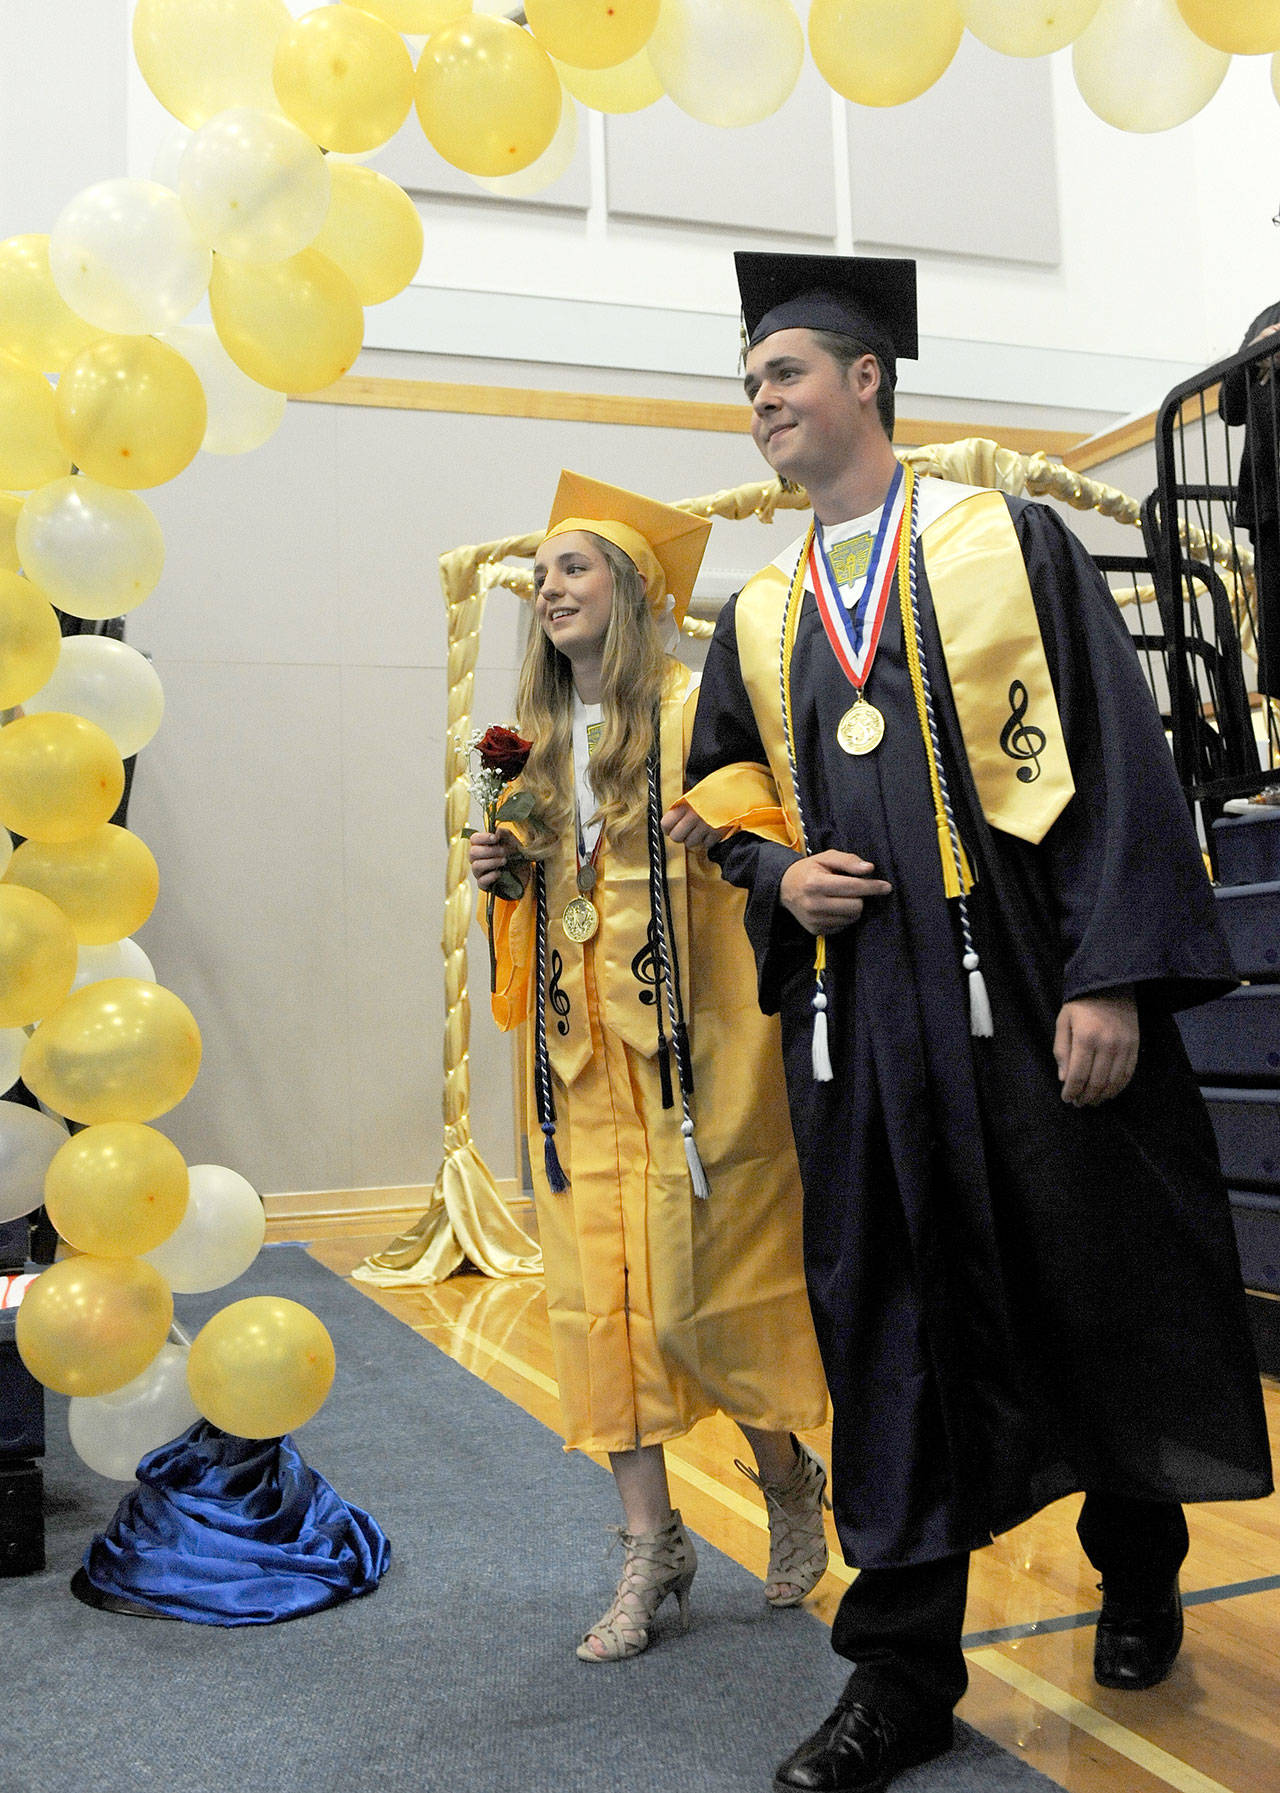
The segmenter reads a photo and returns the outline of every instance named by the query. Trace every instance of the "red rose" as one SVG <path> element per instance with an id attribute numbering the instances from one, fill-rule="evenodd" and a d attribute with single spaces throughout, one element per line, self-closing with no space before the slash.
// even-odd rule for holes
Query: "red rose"
<path id="1" fill-rule="evenodd" d="M 510 782 L 523 771 L 533 743 L 522 738 L 512 729 L 499 725 L 493 725 L 488 728 L 475 747 L 481 763 L 485 768 L 497 773 L 504 782 Z"/>

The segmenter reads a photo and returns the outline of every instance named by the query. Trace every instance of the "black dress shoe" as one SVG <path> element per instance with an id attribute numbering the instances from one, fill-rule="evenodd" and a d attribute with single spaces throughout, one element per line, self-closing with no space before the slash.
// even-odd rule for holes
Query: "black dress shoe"
<path id="1" fill-rule="evenodd" d="M 843 1699 L 826 1721 L 778 1767 L 773 1785 L 776 1793 L 880 1793 L 901 1771 L 944 1753 L 954 1742 L 953 1720 L 950 1714 L 901 1727 L 873 1708 Z"/>
<path id="2" fill-rule="evenodd" d="M 1109 1593 L 1104 1583 L 1103 1603 L 1097 1626 L 1094 1655 L 1094 1677 L 1100 1686 L 1124 1690 L 1144 1690 L 1155 1686 L 1167 1677 L 1176 1659 L 1183 1638 L 1183 1614 L 1177 1577 L 1171 1586 L 1155 1599 Z"/>

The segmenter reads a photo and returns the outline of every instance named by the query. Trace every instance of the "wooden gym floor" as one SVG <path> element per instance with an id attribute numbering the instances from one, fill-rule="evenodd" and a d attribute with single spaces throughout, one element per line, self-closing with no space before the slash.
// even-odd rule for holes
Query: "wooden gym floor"
<path id="1" fill-rule="evenodd" d="M 1152 1692 L 1126 1695 L 1099 1689 L 1090 1675 L 1097 1579 L 1074 1538 L 1078 1497 L 1053 1506 L 973 1558 L 966 1626 L 970 1689 L 959 1711 L 963 1718 L 1073 1793 L 1272 1793 L 1280 1787 L 1280 1498 L 1191 1509 L 1191 1552 L 1183 1573 L 1187 1642 L 1170 1680 Z M 351 1284 L 554 1431 L 559 1426 L 541 1279 L 494 1280 L 463 1273 L 436 1287 L 393 1293 Z M 691 1527 L 759 1576 L 768 1561 L 763 1503 L 733 1465 L 744 1444 L 732 1423 L 716 1417 L 667 1448 L 673 1498 Z M 417 1215 L 357 1215 L 273 1220 L 269 1237 L 306 1240 L 317 1260 L 344 1276 Z M 840 1560 L 832 1530 L 833 1565 L 807 1604 L 828 1622 L 851 1575 Z M 1280 1460 L 1280 1383 L 1266 1384 L 1272 1445 Z M 781 1756 L 824 1712 L 796 1713 L 796 1737 L 779 1738 Z M 827 1439 L 814 1432 L 806 1440 L 825 1455 Z M 620 1518 L 605 1505 L 601 1525 Z"/>

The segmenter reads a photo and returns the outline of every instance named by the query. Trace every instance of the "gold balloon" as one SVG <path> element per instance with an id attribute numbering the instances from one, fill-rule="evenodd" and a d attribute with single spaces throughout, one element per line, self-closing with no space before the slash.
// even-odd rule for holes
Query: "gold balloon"
<path id="1" fill-rule="evenodd" d="M 71 1396 L 101 1395 L 114 1391 L 139 1376 L 161 1350 L 173 1320 L 173 1298 L 163 1278 L 153 1266 L 138 1258 L 107 1258 L 81 1254 L 52 1265 L 30 1285 L 18 1311 L 16 1329 L 17 1350 L 33 1376 L 51 1390 Z"/>
<path id="2" fill-rule="evenodd" d="M 134 978 L 110 978 L 80 987 L 42 1024 L 27 1044 L 22 1061 L 22 1079 L 39 1100 L 60 1115 L 89 1124 L 114 1120 L 149 1121 L 175 1107 L 190 1090 L 199 1069 L 202 1041 L 191 1010 L 175 995 L 159 985 Z"/>
<path id="3" fill-rule="evenodd" d="M 477 14 L 444 27 L 430 37 L 418 64 L 415 103 L 424 133 L 442 158 L 471 175 L 494 176 L 517 172 L 537 159 L 550 145 L 560 120 L 562 90 L 549 56 L 529 33 L 504 18 Z"/>
<path id="4" fill-rule="evenodd" d="M 318 1411 L 330 1390 L 335 1370 L 335 1350 L 322 1322 L 307 1308 L 283 1297 L 264 1296 L 245 1299 L 221 1309 L 204 1326 L 191 1344 L 187 1367 L 188 1387 L 198 1409 L 210 1423 L 233 1435 L 251 1438 L 275 1437 L 300 1427 Z"/>
<path id="5" fill-rule="evenodd" d="M 400 33 L 425 36 L 472 11 L 472 0 L 361 0 L 361 9 L 381 19 Z"/>
<path id="6" fill-rule="evenodd" d="M 54 418 L 54 392 L 44 376 L 4 354 L 0 354 L 0 487 L 27 492 L 68 474 L 71 463 L 59 440 Z"/>
<path id="7" fill-rule="evenodd" d="M 132 43 L 140 73 L 162 105 L 194 131 L 218 112 L 235 107 L 251 107 L 271 112 L 276 107 L 271 72 L 277 42 L 293 21 L 283 0 L 138 0 L 133 18 Z"/>
<path id="8" fill-rule="evenodd" d="M 102 332 L 71 310 L 54 285 L 49 264 L 49 236 L 30 234 L 17 236 L 0 243 L 0 350 L 33 371 L 44 373 L 57 372 Z"/>
<path id="9" fill-rule="evenodd" d="M 276 51 L 273 74 L 276 95 L 283 112 L 321 147 L 344 153 L 358 153 L 376 148 L 390 139 L 407 118 L 413 95 L 413 65 L 403 40 L 389 25 L 354 6 L 340 4 L 318 8 L 294 22 L 282 37 Z"/>
<path id="10" fill-rule="evenodd" d="M 1178 9 L 1190 29 L 1205 43 L 1218 50 L 1247 55 L 1268 53 L 1280 50 L 1280 0 L 1176 0 Z"/>
<path id="11" fill-rule="evenodd" d="M 155 858 L 140 837 L 115 824 L 106 824 L 89 834 L 70 842 L 56 843 L 28 840 L 15 850 L 2 881 L 40 892 L 58 905 L 70 921 L 78 942 L 83 945 L 107 945 L 131 935 L 150 917 L 158 894 L 159 874 Z"/>
<path id="12" fill-rule="evenodd" d="M 56 419 L 60 441 L 73 462 L 89 475 L 110 486 L 132 490 L 152 487 L 174 478 L 188 466 L 201 446 L 207 423 L 206 397 L 195 370 L 179 352 L 150 336 L 104 336 L 73 359 L 60 377 L 56 399 Z"/>
<path id="13" fill-rule="evenodd" d="M 154 1129 L 131 1122 L 112 1122 L 84 1128 L 58 1149 L 49 1165 L 44 1186 L 45 1206 L 59 1235 L 77 1250 L 108 1258 L 139 1256 L 166 1241 L 178 1227 L 187 1208 L 189 1181 L 186 1163 L 175 1145 Z"/>
<path id="14" fill-rule="evenodd" d="M 639 53 L 647 43 L 659 18 L 660 0 L 527 0 L 526 13 L 530 30 L 551 56 L 576 67 L 597 69 L 615 67 Z"/>
<path id="15" fill-rule="evenodd" d="M 20 704 L 40 690 L 56 668 L 63 641 L 56 613 L 36 586 L 16 573 L 0 567 L 0 710 Z"/>
<path id="16" fill-rule="evenodd" d="M 955 0 L 914 0 L 909 9 L 898 0 L 813 0 L 809 15 L 809 44 L 814 63 L 828 84 L 846 98 L 868 106 L 891 107 L 913 99 L 932 86 L 950 65 L 964 33 L 964 20 Z"/>
<path id="17" fill-rule="evenodd" d="M 424 237 L 420 215 L 410 196 L 393 181 L 373 169 L 351 164 L 332 164 L 332 196 L 328 217 L 313 246 L 350 277 L 362 306 L 380 303 L 396 295 L 409 284 L 421 263 Z"/>
<path id="18" fill-rule="evenodd" d="M 94 831 L 115 812 L 124 790 L 124 771 L 120 754 L 106 732 L 81 717 L 51 711 L 18 718 L 0 729 L 0 823 L 16 834 L 39 841 L 70 841 Z"/>
<path id="19" fill-rule="evenodd" d="M 563 86 L 569 94 L 593 109 L 606 114 L 627 114 L 646 108 L 662 97 L 663 89 L 654 71 L 647 50 L 641 50 L 636 56 L 611 69 L 587 70 L 560 63 L 555 64 Z"/>
<path id="20" fill-rule="evenodd" d="M 41 894 L 18 887 L 0 884 L 0 1028 L 24 1027 L 41 1020 L 65 1001 L 74 979 L 77 959 L 77 943 L 69 920 L 55 904 Z"/>
<path id="21" fill-rule="evenodd" d="M 1003 54 L 1020 57 L 1037 57 L 1050 54 L 1072 43 L 1089 24 L 1098 10 L 1099 0 L 1015 0 L 958 0 L 968 30 L 985 45 Z"/>
<path id="22" fill-rule="evenodd" d="M 312 247 L 285 261 L 267 265 L 247 264 L 216 255 L 209 296 L 214 324 L 224 348 L 240 370 L 263 386 L 283 392 L 309 392 L 329 385 L 341 377 L 355 361 L 363 339 L 364 317 L 355 288 L 347 274 Z"/>
<path id="23" fill-rule="evenodd" d="M 0 570 L 18 572 L 22 564 L 17 548 L 16 537 L 17 520 L 24 501 L 20 495 L 0 492 Z"/>

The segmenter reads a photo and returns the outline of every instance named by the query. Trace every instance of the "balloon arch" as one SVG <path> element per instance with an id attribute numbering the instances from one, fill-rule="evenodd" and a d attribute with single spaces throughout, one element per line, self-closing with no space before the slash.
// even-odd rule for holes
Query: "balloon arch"
<path id="1" fill-rule="evenodd" d="M 577 103 L 605 112 L 636 112 L 665 94 L 692 117 L 723 128 L 759 122 L 788 99 L 804 61 L 806 34 L 790 0 L 530 0 L 518 20 L 471 12 L 469 0 L 362 0 L 293 16 L 282 0 L 137 0 L 132 29 L 135 59 L 153 93 L 186 130 L 162 152 L 155 179 L 107 178 L 74 197 L 49 229 L 0 242 L 0 1088 L 0 1222 L 45 1204 L 74 1252 L 33 1283 L 18 1314 L 18 1346 L 33 1374 L 73 1398 L 73 1433 L 88 1462 L 127 1479 L 122 1457 L 161 1445 L 199 1413 L 229 1432 L 265 1437 L 299 1426 L 323 1403 L 334 1367 L 322 1324 L 297 1304 L 266 1297 L 227 1305 L 190 1345 L 169 1343 L 175 1291 L 218 1289 L 246 1269 L 263 1240 L 261 1204 L 233 1169 L 188 1165 L 151 1123 L 183 1100 L 200 1066 L 199 1026 L 131 938 L 155 904 L 160 875 L 146 844 L 113 821 L 124 785 L 124 764 L 158 728 L 164 701 L 154 671 L 130 646 L 92 630 L 63 638 L 56 611 L 91 624 L 128 613 L 158 585 L 165 555 L 160 526 L 140 493 L 180 475 L 198 452 L 238 455 L 264 443 L 281 421 L 287 394 L 320 390 L 349 370 L 364 340 L 364 307 L 390 299 L 412 281 L 423 255 L 422 223 L 409 195 L 359 159 L 392 137 L 413 109 L 439 154 L 499 194 L 528 194 L 558 177 L 573 153 Z M 1280 0 L 811 0 L 806 35 L 815 67 L 835 91 L 864 106 L 894 106 L 922 94 L 948 67 L 965 31 L 1009 56 L 1041 56 L 1069 45 L 1080 95 L 1110 125 L 1147 133 L 1178 125 L 1212 98 L 1232 57 L 1280 51 Z M 466 1110 L 446 1090 L 447 1178 L 466 1180 Z M 207 293 L 213 329 L 185 322 Z M 18 1075 L 43 1107 L 12 1099 Z"/>

